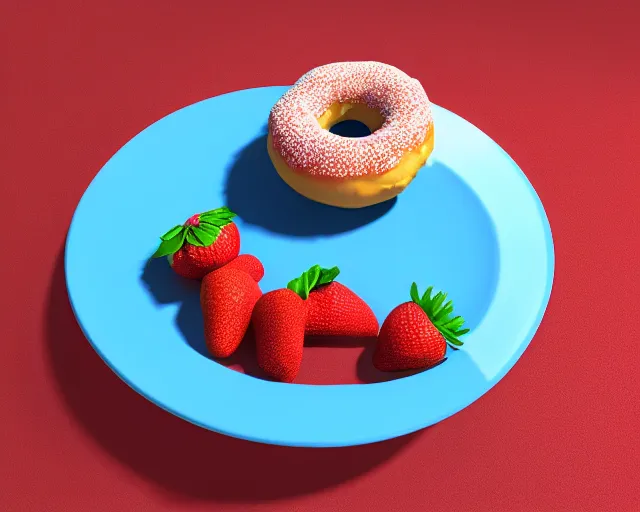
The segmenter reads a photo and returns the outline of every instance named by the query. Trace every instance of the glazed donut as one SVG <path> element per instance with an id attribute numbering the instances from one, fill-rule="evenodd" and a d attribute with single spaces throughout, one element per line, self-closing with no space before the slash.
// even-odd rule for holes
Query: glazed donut
<path id="1" fill-rule="evenodd" d="M 278 174 L 294 190 L 312 200 L 322 203 L 345 208 L 361 208 L 391 199 L 403 191 L 414 178 L 433 150 L 434 132 L 431 105 L 421 83 L 392 66 L 376 62 L 345 62 L 320 66 L 303 75 L 278 101 L 271 110 L 268 125 L 268 152 Z M 357 120 L 365 124 L 372 134 L 359 138 L 344 137 L 331 133 L 328 129 L 344 120 Z"/>

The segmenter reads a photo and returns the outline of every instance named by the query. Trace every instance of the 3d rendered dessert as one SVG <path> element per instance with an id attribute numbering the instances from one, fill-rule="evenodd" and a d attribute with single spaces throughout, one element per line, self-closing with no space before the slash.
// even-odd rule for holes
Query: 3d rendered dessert
<path id="1" fill-rule="evenodd" d="M 161 236 L 161 243 L 153 257 L 168 257 L 172 269 L 183 278 L 201 280 L 200 295 L 205 343 L 209 352 L 215 358 L 227 358 L 237 350 L 251 326 L 255 335 L 257 363 L 270 378 L 283 382 L 294 382 L 301 366 L 306 337 L 366 338 L 377 345 L 371 363 L 380 371 L 392 372 L 430 368 L 444 362 L 447 346 L 455 349 L 462 345 L 459 337 L 467 333 L 462 317 L 453 315 L 453 305 L 441 291 L 433 296 L 431 287 L 420 297 L 415 282 L 410 289 L 411 301 L 401 304 L 390 312 L 381 327 L 373 311 L 363 298 L 336 280 L 341 271 L 336 267 L 324 268 L 316 264 L 283 287 L 263 294 L 259 284 L 266 272 L 257 256 L 240 254 L 240 233 L 233 220 L 235 213 L 225 206 L 190 217 Z M 376 62 L 345 62 L 325 65 L 311 70 L 279 99 L 269 114 L 267 150 L 277 172 L 286 183 L 299 193 L 314 201 L 342 208 L 361 208 L 388 200 L 400 194 L 414 178 L 434 148 L 434 129 L 430 103 L 420 83 L 394 67 Z M 373 133 L 361 138 L 343 137 L 328 130 L 342 120 L 359 120 Z"/>
<path id="2" fill-rule="evenodd" d="M 375 62 L 344 62 L 320 66 L 308 72 L 295 83 L 272 108 L 268 123 L 268 152 L 278 174 L 290 187 L 309 199 L 329 205 L 346 208 L 360 208 L 386 201 L 400 194 L 410 183 L 427 160 L 434 147 L 434 128 L 430 102 L 420 82 L 391 65 Z M 358 138 L 343 137 L 330 132 L 331 127 L 344 120 L 356 120 L 365 124 L 371 132 L 369 136 Z"/>

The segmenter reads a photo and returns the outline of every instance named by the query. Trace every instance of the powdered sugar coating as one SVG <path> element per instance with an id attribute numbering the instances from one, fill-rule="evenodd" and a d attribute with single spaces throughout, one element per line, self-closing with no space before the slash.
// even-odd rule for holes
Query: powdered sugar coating
<path id="1" fill-rule="evenodd" d="M 421 83 L 392 66 L 376 62 L 344 62 L 320 66 L 303 75 L 282 97 L 272 108 L 269 119 L 269 125 L 274 147 L 292 169 L 319 177 L 346 178 L 385 173 L 397 165 L 404 154 L 415 149 L 423 143 L 432 124 L 431 105 Z M 342 137 L 322 128 L 317 120 L 335 102 L 344 103 L 363 103 L 381 113 L 384 119 L 382 127 L 367 137 L 357 138 Z"/>

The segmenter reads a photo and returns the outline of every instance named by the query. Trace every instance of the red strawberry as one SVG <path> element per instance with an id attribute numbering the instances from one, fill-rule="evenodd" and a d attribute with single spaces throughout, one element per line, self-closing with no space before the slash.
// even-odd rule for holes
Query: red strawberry
<path id="1" fill-rule="evenodd" d="M 458 338 L 470 330 L 461 328 L 465 321 L 459 316 L 452 318 L 453 307 L 452 300 L 443 305 L 447 295 L 439 291 L 432 299 L 431 294 L 433 288 L 429 287 L 420 299 L 416 283 L 413 283 L 411 289 L 412 302 L 403 303 L 394 309 L 384 321 L 380 331 L 373 359 L 374 366 L 380 371 L 398 371 L 431 367 L 443 361 L 448 343 L 454 349 L 463 344 Z"/>
<path id="2" fill-rule="evenodd" d="M 208 273 L 228 263 L 238 256 L 240 247 L 240 239 L 238 229 L 231 219 L 236 215 L 227 208 L 224 207 L 192 216 L 182 225 L 175 226 L 161 237 L 162 241 L 153 258 L 168 256 L 169 262 L 176 273 L 186 278 L 195 279 L 201 279 Z"/>
<path id="3" fill-rule="evenodd" d="M 317 287 L 310 292 L 308 300 L 309 310 L 305 334 L 314 336 L 377 337 L 379 326 L 376 316 L 366 302 L 348 288 L 340 283 L 334 281 Z"/>
<path id="4" fill-rule="evenodd" d="M 311 336 L 377 337 L 379 327 L 378 322 L 371 308 L 358 296 L 348 288 L 333 280 L 341 273 L 337 266 L 327 270 L 316 265 L 288 284 L 288 288 L 297 292 L 302 298 L 307 299 L 309 309 L 305 334 Z"/>
<path id="5" fill-rule="evenodd" d="M 254 307 L 262 293 L 256 281 L 246 272 L 237 268 L 226 266 L 208 274 L 203 278 L 201 286 L 200 299 L 204 322 L 205 339 L 208 350 L 213 356 L 222 358 L 230 356 L 239 346 L 249 326 Z"/>
<path id="6" fill-rule="evenodd" d="M 253 311 L 252 322 L 255 334 L 258 364 L 269 376 L 284 382 L 292 382 L 297 375 L 302 362 L 305 326 L 307 314 L 307 304 L 297 293 L 289 289 L 278 289 L 267 293 L 258 300 Z"/>
<path id="7" fill-rule="evenodd" d="M 226 265 L 224 268 L 236 268 L 247 273 L 258 283 L 264 276 L 264 268 L 259 259 L 252 255 L 244 254 L 238 256 Z"/>

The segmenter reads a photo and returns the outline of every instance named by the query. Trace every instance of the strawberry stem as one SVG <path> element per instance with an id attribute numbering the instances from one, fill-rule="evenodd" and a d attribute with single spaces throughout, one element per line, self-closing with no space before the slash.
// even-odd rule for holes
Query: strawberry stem
<path id="1" fill-rule="evenodd" d="M 463 335 L 468 333 L 470 329 L 462 329 L 465 320 L 460 316 L 452 317 L 453 309 L 453 302 L 450 300 L 445 303 L 448 294 L 439 291 L 435 296 L 430 297 L 434 287 L 430 286 L 421 297 L 418 292 L 417 284 L 415 282 L 411 284 L 410 295 L 413 302 L 419 305 L 453 350 L 463 345 L 459 338 Z"/>
<path id="2" fill-rule="evenodd" d="M 294 279 L 288 283 L 287 288 L 295 292 L 305 301 L 309 296 L 310 292 L 319 287 L 331 283 L 339 275 L 340 271 L 338 267 L 333 267 L 329 269 L 323 268 L 318 265 L 314 265 L 308 270 L 302 273 L 300 277 Z"/>

